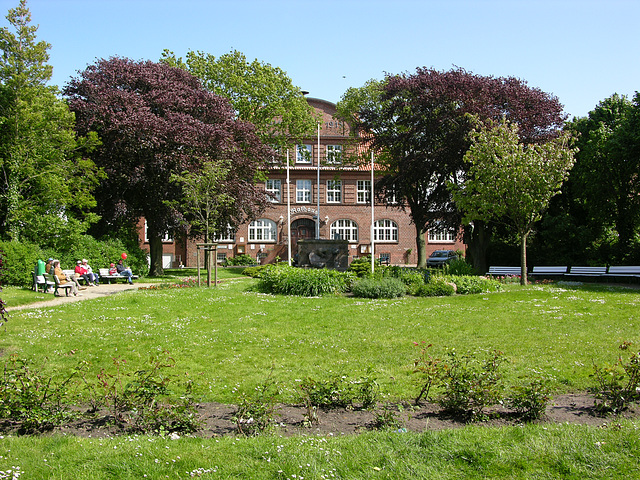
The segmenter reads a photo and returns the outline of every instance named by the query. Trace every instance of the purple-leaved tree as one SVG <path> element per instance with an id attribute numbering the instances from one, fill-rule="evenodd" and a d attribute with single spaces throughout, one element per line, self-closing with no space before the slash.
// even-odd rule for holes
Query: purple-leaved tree
<path id="1" fill-rule="evenodd" d="M 208 161 L 232 166 L 221 180 L 225 194 L 234 198 L 219 214 L 232 226 L 258 215 L 268 203 L 267 196 L 255 186 L 254 180 L 261 166 L 272 159 L 274 151 L 258 139 L 253 125 L 236 119 L 228 101 L 206 90 L 197 78 L 184 70 L 149 61 L 134 61 L 125 58 L 113 57 L 90 66 L 64 88 L 63 92 L 76 116 L 77 133 L 84 135 L 91 131 L 97 132 L 103 144 L 90 154 L 99 168 L 104 170 L 107 176 L 95 193 L 102 221 L 113 222 L 124 219 L 133 223 L 142 216 L 147 222 L 151 261 L 150 275 L 162 275 L 162 239 L 165 234 L 180 235 L 190 220 L 180 206 L 185 191 L 180 184 L 172 181 L 172 176 L 198 172 Z"/>

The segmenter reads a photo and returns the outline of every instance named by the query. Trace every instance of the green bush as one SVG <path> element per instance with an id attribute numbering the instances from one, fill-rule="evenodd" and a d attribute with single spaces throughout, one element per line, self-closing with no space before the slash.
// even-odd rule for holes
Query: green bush
<path id="1" fill-rule="evenodd" d="M 334 270 L 324 269 L 303 269 L 289 266 L 285 264 L 282 266 L 271 265 L 261 272 L 258 288 L 264 292 L 277 294 L 307 296 L 318 296 L 333 293 L 340 293 L 346 291 L 349 280 L 349 276 Z"/>
<path id="2" fill-rule="evenodd" d="M 33 272 L 36 263 L 39 258 L 43 258 L 43 253 L 37 245 L 25 243 L 12 242 L 0 242 L 0 251 L 3 256 L 3 264 L 2 277 L 0 280 L 1 284 L 25 287 L 31 287 L 33 284 Z"/>
<path id="3" fill-rule="evenodd" d="M 352 262 L 349 266 L 348 271 L 352 273 L 361 278 L 366 277 L 372 277 L 371 268 L 371 256 L 367 256 L 365 257 L 361 257 L 354 260 Z M 374 260 L 374 276 L 379 277 L 383 276 L 387 268 L 381 265 L 378 260 Z"/>
<path id="4" fill-rule="evenodd" d="M 406 286 L 400 279 L 387 277 L 382 279 L 365 278 L 355 281 L 351 287 L 351 291 L 356 297 L 367 298 L 394 298 L 403 296 L 406 290 Z"/>
<path id="5" fill-rule="evenodd" d="M 456 292 L 459 294 L 476 294 L 500 291 L 502 287 L 498 281 L 484 277 L 474 276 L 455 276 L 451 275 L 444 277 L 447 282 L 454 283 L 456 286 Z"/>
<path id="6" fill-rule="evenodd" d="M 450 275 L 471 276 L 476 274 L 474 267 L 463 258 L 458 258 L 453 260 L 444 266 L 444 273 Z"/>
<path id="7" fill-rule="evenodd" d="M 443 277 L 436 276 L 430 278 L 430 282 L 417 288 L 416 296 L 428 297 L 429 296 L 453 296 L 456 292 L 455 287 L 447 282 Z"/>
<path id="8" fill-rule="evenodd" d="M 242 270 L 242 274 L 253 278 L 259 278 L 264 270 L 269 267 L 271 267 L 271 265 L 261 265 L 259 266 L 255 266 L 247 267 Z"/>
<path id="9" fill-rule="evenodd" d="M 246 254 L 242 254 L 231 258 L 227 258 L 225 261 L 225 266 L 245 266 L 256 265 L 257 261 L 250 256 Z"/>

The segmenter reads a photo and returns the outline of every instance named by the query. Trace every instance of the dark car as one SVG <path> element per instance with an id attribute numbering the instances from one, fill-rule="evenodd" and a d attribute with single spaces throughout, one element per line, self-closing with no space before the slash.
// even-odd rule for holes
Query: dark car
<path id="1" fill-rule="evenodd" d="M 457 258 L 456 252 L 452 250 L 436 250 L 428 257 L 427 262 L 427 267 L 439 267 L 452 261 L 452 260 Z"/>

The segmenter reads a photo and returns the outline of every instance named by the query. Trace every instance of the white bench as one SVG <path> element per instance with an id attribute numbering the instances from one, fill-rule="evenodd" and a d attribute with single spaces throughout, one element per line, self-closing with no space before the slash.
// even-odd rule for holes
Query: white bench
<path id="1" fill-rule="evenodd" d="M 46 278 L 44 274 L 42 275 L 35 275 L 34 288 L 37 293 L 38 291 L 38 287 L 42 285 L 43 293 L 47 293 L 49 290 L 54 288 L 55 286 L 55 282 Z"/>
<path id="2" fill-rule="evenodd" d="M 610 266 L 607 272 L 606 277 L 640 277 L 640 266 Z"/>
<path id="3" fill-rule="evenodd" d="M 534 276 L 561 276 L 567 274 L 568 266 L 534 266 L 531 273 Z"/>
<path id="4" fill-rule="evenodd" d="M 486 275 L 497 276 L 517 276 L 521 274 L 521 267 L 503 266 L 490 266 L 489 271 Z"/>
<path id="5" fill-rule="evenodd" d="M 109 273 L 109 269 L 104 268 L 100 268 L 99 270 L 99 274 L 100 280 L 101 280 L 105 279 L 109 285 L 111 282 L 111 280 L 122 280 L 127 281 L 127 277 L 116 274 L 117 275 L 110 275 Z M 138 275 L 133 275 L 130 277 L 133 281 L 134 280 L 139 278 Z"/>
<path id="6" fill-rule="evenodd" d="M 64 289 L 66 296 L 69 296 L 69 290 L 73 289 L 73 285 L 69 282 L 64 284 L 61 284 L 59 279 L 57 275 L 53 274 L 45 274 L 45 279 L 47 279 L 54 282 L 54 296 L 58 295 L 58 289 Z"/>
<path id="7" fill-rule="evenodd" d="M 606 266 L 601 267 L 581 266 L 572 266 L 569 271 L 568 276 L 589 277 L 596 277 L 605 275 L 607 270 Z"/>

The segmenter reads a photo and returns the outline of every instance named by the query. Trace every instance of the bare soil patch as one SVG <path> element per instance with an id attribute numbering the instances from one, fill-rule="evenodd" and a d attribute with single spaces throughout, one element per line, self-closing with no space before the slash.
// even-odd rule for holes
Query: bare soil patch
<path id="1" fill-rule="evenodd" d="M 284 436 L 305 435 L 336 436 L 357 434 L 375 429 L 376 412 L 364 410 L 339 408 L 317 411 L 318 423 L 310 426 L 306 421 L 306 408 L 298 405 L 280 405 L 278 409 L 276 433 Z M 599 416 L 594 408 L 594 397 L 589 394 L 563 394 L 554 398 L 547 407 L 545 416 L 536 422 L 544 424 L 580 424 L 605 427 L 621 419 L 629 419 L 640 418 L 640 406 L 635 404 L 618 416 Z M 405 405 L 394 413 L 401 425 L 397 430 L 414 432 L 433 431 L 463 427 L 472 423 L 467 420 L 443 414 L 437 404 L 425 403 L 418 406 Z M 236 410 L 235 406 L 216 403 L 204 403 L 198 405 L 198 413 L 203 423 L 202 428 L 193 435 L 205 438 L 227 436 L 237 436 L 238 432 L 232 418 Z M 126 426 L 117 426 L 110 415 L 105 412 L 100 412 L 94 416 L 73 421 L 49 431 L 47 435 L 57 434 L 96 438 L 116 436 L 128 433 Z M 487 419 L 473 424 L 492 427 L 502 427 L 520 425 L 522 421 L 517 415 L 501 407 L 487 409 Z M 19 433 L 19 426 L 6 423 L 0 427 L 3 434 Z"/>

